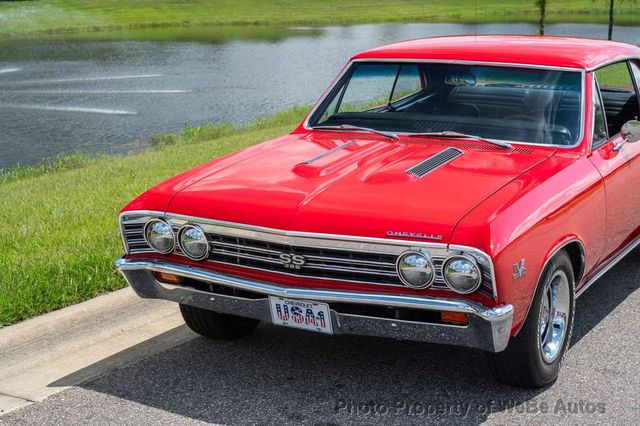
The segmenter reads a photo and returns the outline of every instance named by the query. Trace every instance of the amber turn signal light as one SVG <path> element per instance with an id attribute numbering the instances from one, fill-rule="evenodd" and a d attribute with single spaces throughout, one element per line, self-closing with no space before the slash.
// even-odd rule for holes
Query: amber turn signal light
<path id="1" fill-rule="evenodd" d="M 456 325 L 469 325 L 469 319 L 468 315 L 463 313 L 449 312 L 441 312 L 441 322 Z"/>
<path id="2" fill-rule="evenodd" d="M 154 272 L 153 274 L 156 279 L 161 282 L 172 284 L 179 284 L 183 281 L 183 277 L 174 274 L 159 272 Z"/>

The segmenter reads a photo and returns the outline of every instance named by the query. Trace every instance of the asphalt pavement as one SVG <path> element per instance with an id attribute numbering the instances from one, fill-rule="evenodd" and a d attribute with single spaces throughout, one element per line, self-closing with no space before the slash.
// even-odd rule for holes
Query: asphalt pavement
<path id="1" fill-rule="evenodd" d="M 558 381 L 546 390 L 525 390 L 499 385 L 491 376 L 484 353 L 475 350 L 384 339 L 348 336 L 328 336 L 262 325 L 248 338 L 233 342 L 218 342 L 195 336 L 183 344 L 149 356 L 134 364 L 112 370 L 97 378 L 0 417 L 0 424 L 193 424 L 202 422 L 232 424 L 421 424 L 428 423 L 465 424 L 625 424 L 640 424 L 640 332 L 640 250 L 635 250 L 578 300 L 573 340 Z M 184 325 L 169 332 L 191 334 Z M 134 350 L 145 350 L 145 343 L 140 343 Z"/>

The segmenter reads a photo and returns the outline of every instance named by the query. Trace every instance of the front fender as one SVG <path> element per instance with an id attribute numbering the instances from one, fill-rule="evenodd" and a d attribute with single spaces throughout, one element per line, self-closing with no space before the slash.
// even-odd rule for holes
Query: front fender
<path id="1" fill-rule="evenodd" d="M 452 243 L 478 247 L 493 257 L 499 303 L 511 304 L 515 307 L 512 335 L 517 334 L 525 320 L 545 264 L 557 251 L 573 241 L 578 241 L 584 251 L 581 256 L 585 262 L 581 266 L 583 275 L 597 264 L 604 248 L 605 222 L 605 195 L 601 175 L 584 155 L 570 153 L 557 154 L 517 178 L 474 209 L 457 223 L 452 236 Z M 514 265 L 520 265 L 523 259 L 526 270 L 523 275 L 514 274 Z"/>

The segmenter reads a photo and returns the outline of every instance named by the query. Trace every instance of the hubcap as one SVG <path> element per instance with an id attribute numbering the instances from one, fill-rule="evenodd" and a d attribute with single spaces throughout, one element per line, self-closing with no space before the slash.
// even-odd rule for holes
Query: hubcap
<path id="1" fill-rule="evenodd" d="M 563 346 L 567 333 L 570 305 L 570 301 L 569 280 L 565 272 L 561 270 L 557 270 L 547 282 L 544 287 L 540 310 L 539 321 L 539 347 L 543 358 L 546 363 L 553 363 L 559 355 Z"/>

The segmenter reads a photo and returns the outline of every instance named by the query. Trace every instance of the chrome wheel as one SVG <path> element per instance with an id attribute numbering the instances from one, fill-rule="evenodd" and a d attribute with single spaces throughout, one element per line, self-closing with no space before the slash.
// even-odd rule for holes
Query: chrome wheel
<path id="1" fill-rule="evenodd" d="M 567 334 L 568 320 L 570 313 L 570 286 L 568 276 L 562 269 L 555 271 L 550 280 L 548 280 L 543 291 L 541 302 L 538 326 L 539 346 L 543 360 L 549 364 L 554 362 L 561 352 Z"/>

